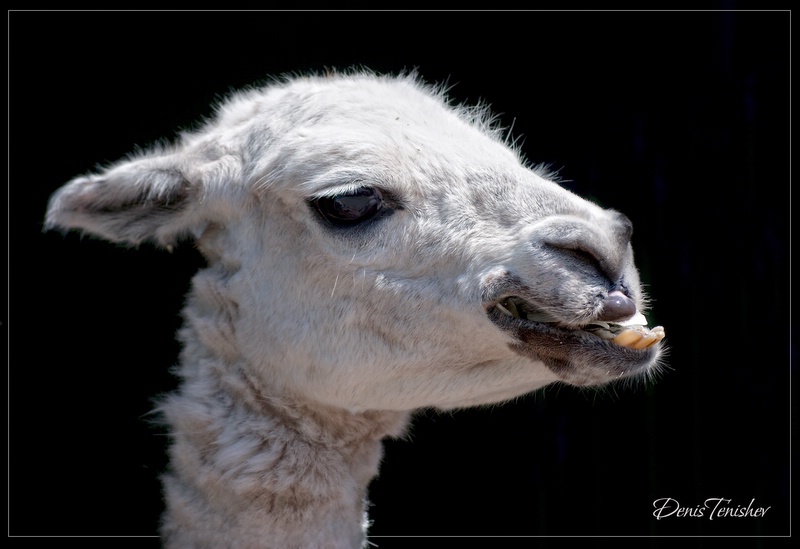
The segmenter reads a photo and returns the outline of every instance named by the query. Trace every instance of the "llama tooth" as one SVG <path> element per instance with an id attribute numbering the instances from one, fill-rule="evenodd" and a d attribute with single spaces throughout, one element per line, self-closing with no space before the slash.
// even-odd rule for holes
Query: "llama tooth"
<path id="1" fill-rule="evenodd" d="M 647 349 L 662 340 L 665 336 L 665 329 L 661 326 L 657 326 L 652 329 L 637 326 L 637 327 L 625 329 L 614 338 L 612 342 L 621 346 L 637 350 Z"/>
<path id="2" fill-rule="evenodd" d="M 665 335 L 665 329 L 661 326 L 656 326 L 650 331 L 655 335 L 656 339 L 654 343 L 656 343 L 664 339 Z"/>
<path id="3" fill-rule="evenodd" d="M 637 311 L 633 316 L 626 320 L 613 323 L 622 326 L 647 326 L 647 320 L 645 316 L 641 312 Z"/>
<path id="4" fill-rule="evenodd" d="M 646 332 L 648 333 L 640 334 L 642 335 L 641 339 L 631 344 L 630 347 L 634 349 L 644 349 L 648 347 L 657 342 L 657 335 L 650 331 Z"/>
<path id="5" fill-rule="evenodd" d="M 626 347 L 630 347 L 632 343 L 638 341 L 642 336 L 638 331 L 631 329 L 626 329 L 616 336 L 612 341 L 614 343 L 618 345 Z"/>

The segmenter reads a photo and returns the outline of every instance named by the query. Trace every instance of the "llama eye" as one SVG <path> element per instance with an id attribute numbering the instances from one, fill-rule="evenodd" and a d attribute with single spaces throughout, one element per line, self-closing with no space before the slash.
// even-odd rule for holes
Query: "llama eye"
<path id="1" fill-rule="evenodd" d="M 377 189 L 364 187 L 349 193 L 314 199 L 312 202 L 322 217 L 332 224 L 340 226 L 353 226 L 373 218 L 384 206 L 382 193 Z"/>

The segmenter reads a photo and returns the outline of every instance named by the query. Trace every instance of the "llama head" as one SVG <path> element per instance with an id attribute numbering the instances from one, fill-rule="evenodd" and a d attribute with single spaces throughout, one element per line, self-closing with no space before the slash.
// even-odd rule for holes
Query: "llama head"
<path id="1" fill-rule="evenodd" d="M 201 130 L 183 135 L 174 146 L 159 148 L 117 163 L 102 172 L 74 179 L 51 197 L 47 226 L 79 230 L 132 246 L 148 240 L 167 247 L 182 238 L 193 238 L 209 263 L 196 277 L 184 337 L 189 353 L 210 353 L 232 367 L 242 368 L 257 386 L 353 410 L 464 406 L 506 400 L 556 381 L 592 386 L 653 371 L 659 360 L 663 330 L 625 329 L 625 324 L 647 325 L 640 312 L 645 305 L 630 245 L 631 223 L 622 215 L 587 202 L 527 166 L 494 129 L 485 110 L 449 106 L 441 91 L 424 86 L 416 78 L 351 74 L 293 79 L 233 95 Z"/>

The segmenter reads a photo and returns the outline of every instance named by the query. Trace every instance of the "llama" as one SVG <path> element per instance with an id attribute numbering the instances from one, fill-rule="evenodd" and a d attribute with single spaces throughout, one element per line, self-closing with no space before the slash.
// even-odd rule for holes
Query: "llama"
<path id="1" fill-rule="evenodd" d="M 582 199 L 525 162 L 484 106 L 451 105 L 444 89 L 426 84 L 415 74 L 384 76 L 360 72 L 290 77 L 231 95 L 201 129 L 180 135 L 175 143 L 126 158 L 98 173 L 75 178 L 51 196 L 45 227 L 77 230 L 134 247 L 146 241 L 169 249 L 180 239 L 192 239 L 208 263 L 193 278 L 181 328 L 180 388 L 158 407 L 171 432 L 170 467 L 164 478 L 166 506 L 161 533 L 166 547 L 253 548 L 358 548 L 367 545 L 367 486 L 378 471 L 384 437 L 401 437 L 415 409 L 450 409 L 505 401 L 555 382 L 587 387 L 653 375 L 662 354 L 663 327 L 647 328 L 645 301 L 630 246 L 632 224 L 625 216 Z"/>

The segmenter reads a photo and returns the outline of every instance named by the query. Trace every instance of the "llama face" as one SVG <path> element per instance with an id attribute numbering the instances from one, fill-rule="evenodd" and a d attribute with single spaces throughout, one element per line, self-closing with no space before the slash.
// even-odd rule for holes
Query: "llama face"
<path id="1" fill-rule="evenodd" d="M 439 96 L 409 78 L 389 79 L 355 76 L 301 79 L 234 96 L 202 131 L 184 137 L 177 147 L 118 164 L 104 173 L 74 180 L 52 198 L 49 225 L 80 228 L 113 240 L 135 243 L 149 239 L 165 244 L 182 235 L 194 237 L 210 266 L 197 276 L 186 314 L 184 362 L 212 354 L 246 371 L 256 384 L 351 410 L 462 406 L 506 400 L 556 381 L 588 386 L 651 372 L 658 361 L 663 330 L 642 328 L 644 303 L 630 243 L 631 226 L 626 217 L 583 200 L 530 168 L 490 129 L 484 112 L 450 108 Z"/>

